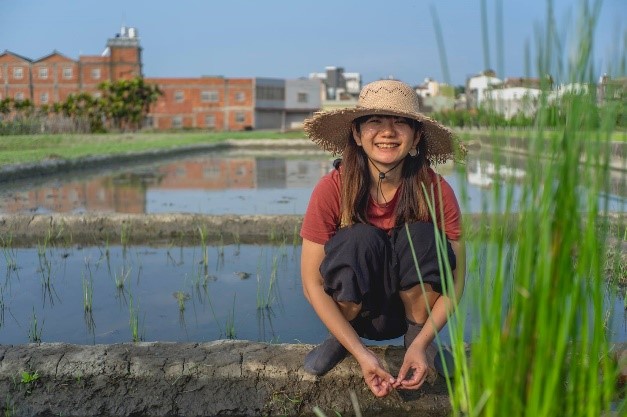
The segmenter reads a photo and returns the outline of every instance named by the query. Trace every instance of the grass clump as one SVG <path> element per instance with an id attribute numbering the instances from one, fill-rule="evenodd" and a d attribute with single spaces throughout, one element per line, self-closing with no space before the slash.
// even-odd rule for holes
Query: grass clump
<path id="1" fill-rule="evenodd" d="M 604 303 L 606 285 L 607 226 L 606 222 L 609 155 L 612 121 L 617 116 L 614 107 L 599 107 L 594 89 L 583 89 L 578 92 L 562 96 L 559 103 L 566 115 L 566 125 L 552 133 L 558 139 L 547 142 L 543 114 L 551 105 L 548 90 L 541 98 L 539 124 L 528 133 L 529 155 L 518 208 L 518 224 L 512 237 L 499 227 L 495 216 L 485 215 L 483 222 L 491 231 L 485 240 L 471 242 L 466 306 L 449 321 L 455 356 L 455 377 L 450 388 L 453 416 L 591 416 L 612 415 L 612 409 L 618 409 L 618 416 L 625 412 L 625 404 L 616 404 L 617 370 L 610 351 L 611 334 L 607 330 L 607 307 Z M 540 36 L 539 74 L 552 73 L 566 83 L 593 85 L 591 55 L 592 34 L 601 2 L 582 2 L 578 39 L 569 61 L 565 63 L 558 58 L 565 54 L 550 13 L 546 33 Z M 506 216 L 512 212 L 513 184 L 493 187 L 493 197 Z M 477 318 L 472 326 L 470 359 L 466 357 L 463 347 L 465 309 L 470 309 Z M 588 128 L 599 121 L 590 120 L 590 114 L 600 114 L 599 129 Z"/>

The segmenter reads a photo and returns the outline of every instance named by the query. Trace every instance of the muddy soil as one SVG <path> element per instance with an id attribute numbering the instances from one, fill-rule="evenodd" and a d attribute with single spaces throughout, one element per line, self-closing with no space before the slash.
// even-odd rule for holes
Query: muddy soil
<path id="1" fill-rule="evenodd" d="M 312 345 L 276 345 L 238 341 L 218 341 L 209 343 L 146 343 L 86 346 L 55 344 L 0 346 L 0 389 L 3 407 L 13 416 L 180 416 L 311 416 L 316 405 L 332 417 L 337 412 L 345 416 L 354 415 L 350 392 L 354 392 L 360 409 L 367 416 L 445 416 L 450 409 L 444 380 L 432 370 L 427 381 L 419 391 L 393 393 L 384 399 L 376 399 L 365 386 L 357 362 L 349 357 L 324 377 L 313 377 L 302 370 L 303 357 Z M 393 373 L 398 372 L 404 351 L 398 347 L 375 347 L 374 351 Z"/>

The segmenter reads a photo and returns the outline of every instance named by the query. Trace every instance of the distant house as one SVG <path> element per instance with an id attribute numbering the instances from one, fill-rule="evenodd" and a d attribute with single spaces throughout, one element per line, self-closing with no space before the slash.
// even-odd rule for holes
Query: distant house
<path id="1" fill-rule="evenodd" d="M 496 77 L 494 71 L 490 70 L 486 70 L 479 74 L 467 79 L 465 92 L 467 109 L 480 107 L 485 99 L 485 92 L 495 86 L 502 84 L 502 80 Z"/>
<path id="2" fill-rule="evenodd" d="M 314 80 L 321 80 L 321 86 L 320 95 L 323 109 L 328 110 L 335 108 L 355 107 L 362 85 L 361 74 L 354 72 L 344 72 L 344 68 L 340 67 L 330 66 L 325 68 L 325 72 L 319 73 L 310 73 L 309 79 Z"/>
<path id="3" fill-rule="evenodd" d="M 484 91 L 483 100 L 483 104 L 490 107 L 490 109 L 500 114 L 509 119 L 518 114 L 522 114 L 528 117 L 534 115 L 537 110 L 538 106 L 539 97 L 541 93 L 540 86 L 540 80 L 536 78 L 507 78 L 499 85 L 494 85 Z"/>
<path id="4" fill-rule="evenodd" d="M 455 106 L 455 93 L 453 87 L 447 84 L 436 81 L 430 78 L 426 78 L 423 83 L 414 87 L 415 90 L 421 101 L 421 110 L 426 113 L 441 111 L 447 109 L 453 109 Z"/>

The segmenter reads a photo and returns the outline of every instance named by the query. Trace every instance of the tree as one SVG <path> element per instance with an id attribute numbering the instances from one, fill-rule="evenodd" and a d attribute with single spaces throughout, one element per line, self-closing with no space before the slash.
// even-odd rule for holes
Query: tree
<path id="1" fill-rule="evenodd" d="M 99 87 L 103 94 L 101 101 L 102 108 L 105 115 L 110 121 L 113 128 L 120 129 L 130 129 L 135 130 L 139 129 L 144 118 L 149 112 L 151 106 L 158 98 L 162 93 L 158 86 L 146 83 L 142 77 L 137 77 L 129 80 L 121 80 L 114 82 L 103 82 Z"/>
<path id="2" fill-rule="evenodd" d="M 85 92 L 69 95 L 66 100 L 57 107 L 57 111 L 75 120 L 79 119 L 88 120 L 90 131 L 93 133 L 104 132 L 103 116 L 104 116 L 100 100 Z"/>

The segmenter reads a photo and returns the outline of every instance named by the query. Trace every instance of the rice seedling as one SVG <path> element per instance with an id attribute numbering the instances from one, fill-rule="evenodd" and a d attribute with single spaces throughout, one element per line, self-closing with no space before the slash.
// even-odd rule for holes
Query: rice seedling
<path id="1" fill-rule="evenodd" d="M 224 257 L 224 241 L 223 236 L 221 233 L 220 236 L 219 242 L 217 247 L 218 257 L 223 259 Z"/>
<path id="2" fill-rule="evenodd" d="M 236 248 L 234 252 L 234 256 L 238 256 L 240 253 L 241 246 L 241 242 L 240 235 L 238 230 L 235 230 L 233 233 L 233 244 L 234 242 Z"/>
<path id="3" fill-rule="evenodd" d="M 128 267 L 123 265 L 121 268 L 119 273 L 117 272 L 114 273 L 114 280 L 115 286 L 117 291 L 123 291 L 124 289 L 129 276 L 132 270 L 132 267 L 128 266 Z"/>
<path id="4" fill-rule="evenodd" d="M 139 309 L 135 306 L 133 302 L 133 298 L 132 294 L 129 294 L 129 324 L 131 332 L 132 340 L 134 342 L 139 342 L 144 340 L 144 336 L 143 331 L 140 327 L 139 314 Z"/>
<path id="5" fill-rule="evenodd" d="M 234 294 L 232 308 L 230 312 L 227 316 L 225 326 L 225 335 L 227 339 L 236 339 L 235 318 L 235 310 L 236 298 L 236 294 Z"/>
<path id="6" fill-rule="evenodd" d="M 190 299 L 189 294 L 186 293 L 182 291 L 178 291 L 174 293 L 174 297 L 176 298 L 178 306 L 179 312 L 182 313 L 185 311 L 185 303 Z"/>
<path id="7" fill-rule="evenodd" d="M 202 257 L 201 263 L 203 267 L 204 273 L 206 276 L 208 273 L 208 262 L 209 258 L 208 245 L 208 233 L 204 224 L 201 228 L 199 225 L 198 229 L 200 241 Z"/>
<path id="8" fill-rule="evenodd" d="M 16 259 L 17 255 L 15 250 L 12 246 L 12 237 L 13 236 L 9 235 L 6 240 L 0 236 L 0 243 L 5 261 L 6 268 L 7 272 L 7 276 L 18 269 Z"/>
<path id="9" fill-rule="evenodd" d="M 610 107 L 599 107 L 593 90 L 564 95 L 557 104 L 550 101 L 548 90 L 541 96 L 536 128 L 529 135 L 529 158 L 517 212 L 518 222 L 514 235 L 509 235 L 498 224 L 497 216 L 485 216 L 483 221 L 488 234 L 485 241 L 472 242 L 471 253 L 485 257 L 469 262 L 466 298 L 477 316 L 471 331 L 472 350 L 468 359 L 462 344 L 466 317 L 464 308 L 448 320 L 455 360 L 454 379 L 448 386 L 454 416 L 588 416 L 611 415 L 615 397 L 616 369 L 609 352 L 609 336 L 605 325 L 608 319 L 603 302 L 605 281 L 604 261 L 606 241 L 604 218 L 607 202 L 602 199 L 608 183 L 608 155 L 611 120 L 616 120 L 616 112 Z M 565 82 L 592 85 L 591 44 L 601 2 L 581 2 L 581 19 L 577 31 L 577 42 L 567 63 L 563 63 L 564 49 L 551 13 L 552 4 L 549 0 L 549 15 L 545 34 L 538 33 L 538 74 L 549 74 Z M 510 184 L 494 186 L 492 198 L 506 217 L 513 214 Z M 560 106 L 567 117 L 554 140 L 546 140 L 546 121 L 550 116 L 554 105 Z M 590 115 L 598 115 L 600 123 L 593 121 Z M 625 411 L 623 403 L 615 408 Z"/>
<path id="10" fill-rule="evenodd" d="M 28 339 L 30 343 L 41 343 L 42 339 L 42 332 L 43 320 L 40 326 L 34 309 L 33 307 L 33 313 L 31 319 L 30 325 L 28 331 Z"/>
<path id="11" fill-rule="evenodd" d="M 131 223 L 123 222 L 121 227 L 120 234 L 120 239 L 121 245 L 125 248 L 129 246 L 131 238 L 132 228 L 130 224 Z"/>
<path id="12" fill-rule="evenodd" d="M 48 255 L 47 243 L 44 240 L 44 244 L 38 244 L 37 249 L 39 265 L 38 271 L 41 275 L 41 283 L 43 292 L 42 297 L 43 295 L 44 305 L 47 299 L 52 304 L 54 304 L 54 297 L 59 297 L 58 296 L 52 282 L 52 262 Z"/>
<path id="13" fill-rule="evenodd" d="M 12 417 L 16 415 L 16 410 L 14 402 L 13 402 L 9 396 L 10 395 L 6 395 L 5 402 L 3 409 L 3 416 L 6 417 Z"/>
<path id="14" fill-rule="evenodd" d="M 279 258 L 279 254 L 275 253 L 272 258 L 271 269 L 269 279 L 266 287 L 263 280 L 261 270 L 261 266 L 263 258 L 263 250 L 258 261 L 257 272 L 257 309 L 270 309 L 277 298 L 277 285 Z"/>
<path id="15" fill-rule="evenodd" d="M 233 304 L 229 313 L 226 318 L 226 322 L 224 325 L 224 331 L 226 338 L 231 340 L 233 339 L 237 339 L 237 334 L 235 331 L 235 299 L 238 294 L 233 294 Z"/>
<path id="16" fill-rule="evenodd" d="M 85 314 L 91 313 L 93 308 L 93 277 L 90 269 L 88 264 L 87 267 L 90 275 L 85 274 L 85 271 L 82 272 L 82 285 L 83 305 Z"/>
<path id="17" fill-rule="evenodd" d="M 295 248 L 301 245 L 302 241 L 300 237 L 299 231 L 299 227 L 298 225 L 294 225 L 293 233 L 292 238 L 292 246 Z"/>
<path id="18" fill-rule="evenodd" d="M 0 286 L 0 328 L 1 330 L 4 324 L 4 314 L 6 306 L 4 300 L 4 287 Z"/>

